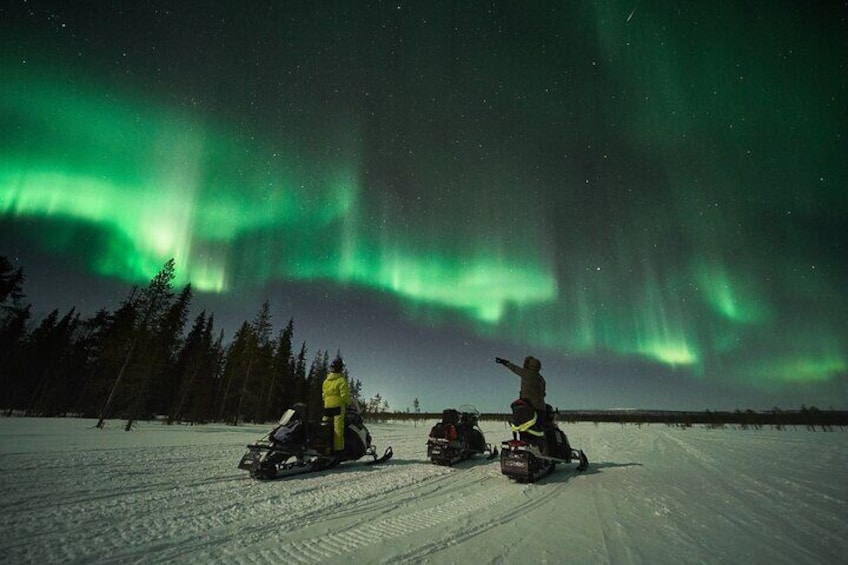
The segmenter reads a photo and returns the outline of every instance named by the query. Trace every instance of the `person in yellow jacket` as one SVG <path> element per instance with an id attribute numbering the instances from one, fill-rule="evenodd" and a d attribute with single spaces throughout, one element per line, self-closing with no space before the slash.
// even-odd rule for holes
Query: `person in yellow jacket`
<path id="1" fill-rule="evenodd" d="M 323 421 L 333 421 L 333 451 L 340 452 L 344 450 L 345 414 L 346 408 L 350 401 L 350 395 L 347 380 L 343 374 L 344 364 L 341 358 L 337 358 L 332 362 L 329 372 L 322 385 L 322 395 L 324 407 Z"/>

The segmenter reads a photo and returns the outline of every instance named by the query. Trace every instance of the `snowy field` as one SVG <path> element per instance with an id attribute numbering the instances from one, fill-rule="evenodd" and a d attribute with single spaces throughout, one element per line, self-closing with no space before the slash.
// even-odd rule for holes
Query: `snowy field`
<path id="1" fill-rule="evenodd" d="M 396 457 L 385 465 L 369 467 L 348 463 L 335 470 L 270 482 L 255 482 L 236 467 L 246 444 L 267 432 L 268 426 L 169 426 L 143 422 L 128 434 L 117 421 L 98 431 L 91 420 L 0 418 L 0 563 L 432 563 L 657 563 L 832 564 L 848 562 L 848 432 L 679 429 L 659 425 L 643 426 L 576 424 L 565 427 L 572 444 L 587 451 L 591 464 L 584 475 L 565 467 L 532 486 L 513 483 L 500 474 L 498 462 L 477 458 L 448 469 L 426 461 L 425 440 L 431 423 L 389 423 L 370 426 L 378 451 L 391 444 Z M 498 443 L 508 435 L 502 423 L 482 423 L 488 441 Z"/>

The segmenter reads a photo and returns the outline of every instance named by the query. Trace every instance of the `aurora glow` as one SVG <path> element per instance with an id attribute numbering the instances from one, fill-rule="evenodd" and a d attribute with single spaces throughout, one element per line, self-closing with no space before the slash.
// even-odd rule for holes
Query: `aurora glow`
<path id="1" fill-rule="evenodd" d="M 540 348 L 573 372 L 618 359 L 613 381 L 637 388 L 637 376 L 660 366 L 680 381 L 765 393 L 784 399 L 799 385 L 812 402 L 844 406 L 848 396 L 848 312 L 846 252 L 846 68 L 836 46 L 848 39 L 845 7 L 815 12 L 799 2 L 740 7 L 731 2 L 666 10 L 665 5 L 579 2 L 572 5 L 465 7 L 322 4 L 323 9 L 259 3 L 250 14 L 230 5 L 101 7 L 95 19 L 70 3 L 35 2 L 5 8 L 0 65 L 0 225 L 47 254 L 78 259 L 92 276 L 144 284 L 170 256 L 176 258 L 178 282 L 229 302 L 274 285 L 321 283 L 373 297 L 389 296 L 412 331 L 460 331 L 494 347 L 507 342 L 518 351 Z M 0 253 L 16 258 L 16 241 L 4 241 Z M 637 402 L 595 395 L 593 404 Z"/>

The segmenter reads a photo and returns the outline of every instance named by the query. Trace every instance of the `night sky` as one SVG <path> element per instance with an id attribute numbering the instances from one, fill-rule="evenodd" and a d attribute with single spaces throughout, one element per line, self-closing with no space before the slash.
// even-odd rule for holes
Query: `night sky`
<path id="1" fill-rule="evenodd" d="M 293 317 L 296 343 L 343 354 L 353 377 L 403 411 L 418 397 L 427 412 L 468 403 L 486 411 L 505 411 L 518 392 L 518 379 L 492 361 L 498 355 L 520 363 L 527 353 L 542 359 L 550 403 L 563 409 L 622 408 L 709 409 L 848 408 L 848 50 L 848 2 L 719 1 L 715 2 L 575 1 L 545 2 L 272 2 L 150 1 L 102 2 L 13 0 L 0 6 L 0 251 L 28 276 L 24 288 L 37 320 L 54 308 L 115 309 L 134 284 L 145 285 L 171 256 L 176 259 L 178 287 L 191 282 L 197 292 L 192 312 L 211 311 L 227 339 L 269 299 L 277 330 Z"/>

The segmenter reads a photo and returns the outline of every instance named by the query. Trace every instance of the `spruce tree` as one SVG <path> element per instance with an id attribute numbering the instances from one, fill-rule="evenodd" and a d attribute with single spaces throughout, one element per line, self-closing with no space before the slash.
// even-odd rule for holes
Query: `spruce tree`
<path id="1" fill-rule="evenodd" d="M 237 425 L 242 417 L 242 411 L 246 403 L 251 402 L 247 397 L 251 391 L 251 373 L 256 355 L 257 343 L 255 329 L 251 324 L 244 322 L 228 348 L 225 361 L 223 377 L 224 381 L 224 391 L 220 407 L 219 418 Z"/>
<path id="2" fill-rule="evenodd" d="M 323 383 L 328 373 L 329 367 L 329 352 L 318 350 L 310 366 L 307 378 L 307 393 L 305 402 L 307 403 L 307 413 L 311 415 L 313 419 L 318 420 L 323 416 L 323 404 L 322 391 Z"/>
<path id="3" fill-rule="evenodd" d="M 150 376 L 145 383 L 148 392 L 149 408 L 156 414 L 167 414 L 172 406 L 177 395 L 179 384 L 179 378 L 177 366 L 177 357 L 183 343 L 183 335 L 193 294 L 192 284 L 187 284 L 173 302 L 157 328 L 154 329 L 150 351 L 152 355 L 148 355 Z"/>
<path id="4" fill-rule="evenodd" d="M 274 347 L 271 371 L 264 409 L 264 417 L 266 421 L 279 416 L 293 401 L 292 397 L 294 370 L 294 360 L 292 348 L 293 332 L 293 319 L 290 319 L 285 328 L 280 331 Z"/>
<path id="5" fill-rule="evenodd" d="M 253 369 L 252 389 L 249 396 L 250 402 L 245 408 L 246 415 L 251 421 L 258 422 L 267 421 L 266 408 L 275 377 L 273 370 L 274 364 L 274 354 L 275 344 L 272 338 L 273 331 L 272 318 L 269 301 L 265 300 L 259 310 L 253 324 L 256 336 L 256 343 L 255 358 L 252 365 Z"/>
<path id="6" fill-rule="evenodd" d="M 131 429 L 134 417 L 142 413 L 146 405 L 146 379 L 149 375 L 149 371 L 144 371 L 142 367 L 132 365 L 141 350 L 143 354 L 148 351 L 145 347 L 152 342 L 153 330 L 159 326 L 162 319 L 170 307 L 173 298 L 172 283 L 174 276 L 174 258 L 168 260 L 135 301 L 130 300 L 137 316 L 137 322 L 130 325 L 125 335 L 121 336 L 123 343 L 121 348 L 125 351 L 121 365 L 110 387 L 99 416 L 97 427 L 102 428 L 106 420 L 111 414 L 112 408 L 125 376 L 129 375 L 129 387 L 135 394 L 131 396 L 131 403 L 128 408 L 129 414 L 125 429 Z"/>
<path id="7" fill-rule="evenodd" d="M 7 403 L 6 407 L 10 415 L 14 409 L 11 399 L 22 390 L 26 390 L 26 385 L 22 380 L 22 376 L 16 373 L 14 369 L 18 347 L 26 335 L 26 327 L 31 315 L 31 305 L 22 303 L 25 297 L 23 290 L 25 278 L 22 268 L 14 269 L 10 261 L 4 256 L 0 256 L 0 399 Z"/>
<path id="8" fill-rule="evenodd" d="M 183 420 L 185 413 L 190 412 L 191 400 L 197 397 L 199 391 L 196 388 L 195 383 L 203 379 L 202 375 L 209 372 L 212 367 L 210 352 L 211 348 L 211 316 L 207 322 L 206 312 L 204 309 L 196 318 L 178 355 L 174 370 L 176 376 L 177 392 L 171 408 L 168 412 L 168 424 Z"/>
<path id="9" fill-rule="evenodd" d="M 27 408 L 27 415 L 55 416 L 67 410 L 67 399 L 71 391 L 70 386 L 75 371 L 81 369 L 75 366 L 73 337 L 76 327 L 79 323 L 79 317 L 73 308 L 67 314 L 57 321 L 58 310 L 54 310 L 28 339 L 28 371 L 30 380 L 35 386 Z"/>

